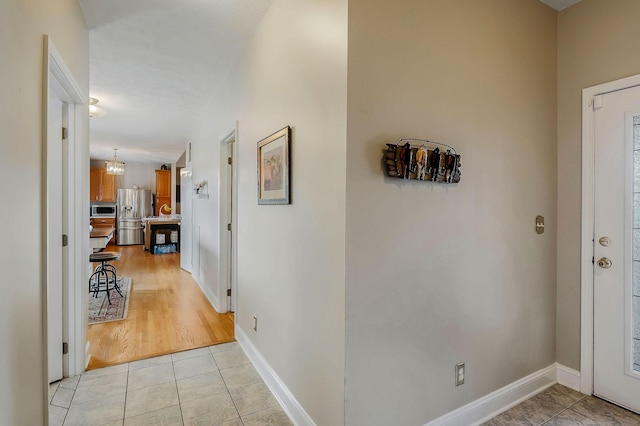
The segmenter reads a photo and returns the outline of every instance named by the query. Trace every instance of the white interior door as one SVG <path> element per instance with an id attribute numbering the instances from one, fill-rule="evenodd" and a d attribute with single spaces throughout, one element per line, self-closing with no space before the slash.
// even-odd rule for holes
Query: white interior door
<path id="1" fill-rule="evenodd" d="M 47 246 L 47 311 L 48 365 L 49 383 L 62 379 L 63 375 L 63 354 L 62 350 L 63 334 L 63 247 L 62 243 L 63 227 L 63 144 L 62 135 L 63 119 L 62 102 L 56 98 L 50 98 L 48 107 L 47 126 Z"/>
<path id="2" fill-rule="evenodd" d="M 594 192 L 595 196 L 594 224 L 594 394 L 640 413 L 640 86 L 596 96 L 594 102 L 595 170 Z"/>

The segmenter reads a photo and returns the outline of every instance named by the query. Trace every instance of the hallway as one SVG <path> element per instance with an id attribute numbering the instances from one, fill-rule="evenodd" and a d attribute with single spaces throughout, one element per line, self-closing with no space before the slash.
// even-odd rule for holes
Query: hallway
<path id="1" fill-rule="evenodd" d="M 234 341 L 234 318 L 232 313 L 219 314 L 213 308 L 191 275 L 179 268 L 180 254 L 151 255 L 140 246 L 109 246 L 106 251 L 120 251 L 122 255 L 119 261 L 114 262 L 120 276 L 132 277 L 131 297 L 126 320 L 94 324 L 88 327 L 87 340 L 90 344 L 89 351 L 91 357 L 88 370 L 227 342 Z"/>

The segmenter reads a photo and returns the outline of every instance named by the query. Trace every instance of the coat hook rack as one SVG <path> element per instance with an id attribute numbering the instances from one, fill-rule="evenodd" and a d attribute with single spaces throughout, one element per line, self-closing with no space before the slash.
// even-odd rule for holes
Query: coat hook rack
<path id="1" fill-rule="evenodd" d="M 445 183 L 459 183 L 461 174 L 460 169 L 460 156 L 452 146 L 424 139 L 402 138 L 395 144 L 388 143 L 383 158 L 388 176 L 403 179 L 409 179 Z"/>

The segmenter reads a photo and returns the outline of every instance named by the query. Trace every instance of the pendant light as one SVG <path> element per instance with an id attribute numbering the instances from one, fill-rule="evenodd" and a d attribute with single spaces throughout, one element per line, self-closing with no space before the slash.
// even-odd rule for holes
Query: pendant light
<path id="1" fill-rule="evenodd" d="M 117 148 L 114 148 L 114 155 L 112 160 L 105 162 L 106 169 L 106 173 L 112 175 L 124 175 L 124 162 L 120 161 L 117 156 Z"/>

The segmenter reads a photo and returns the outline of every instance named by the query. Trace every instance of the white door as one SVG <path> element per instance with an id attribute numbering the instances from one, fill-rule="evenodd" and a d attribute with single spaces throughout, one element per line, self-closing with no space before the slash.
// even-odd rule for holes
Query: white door
<path id="1" fill-rule="evenodd" d="M 597 96 L 594 101 L 595 169 L 594 192 L 595 196 L 594 269 L 594 394 L 640 413 L 640 86 L 627 89 Z"/>
<path id="2" fill-rule="evenodd" d="M 181 268 L 191 273 L 192 269 L 192 211 L 193 205 L 192 180 L 190 172 L 190 168 L 183 168 L 181 172 L 181 182 L 180 186 L 181 190 L 180 198 L 181 202 L 181 218 L 180 253 L 180 264 Z"/>
<path id="3" fill-rule="evenodd" d="M 62 242 L 63 228 L 63 146 L 62 133 L 63 121 L 62 114 L 63 104 L 58 98 L 50 98 L 48 106 L 47 143 L 47 254 L 47 325 L 48 347 L 48 371 L 50 383 L 62 379 L 63 375 L 63 354 L 62 350 L 63 334 L 63 246 Z"/>

